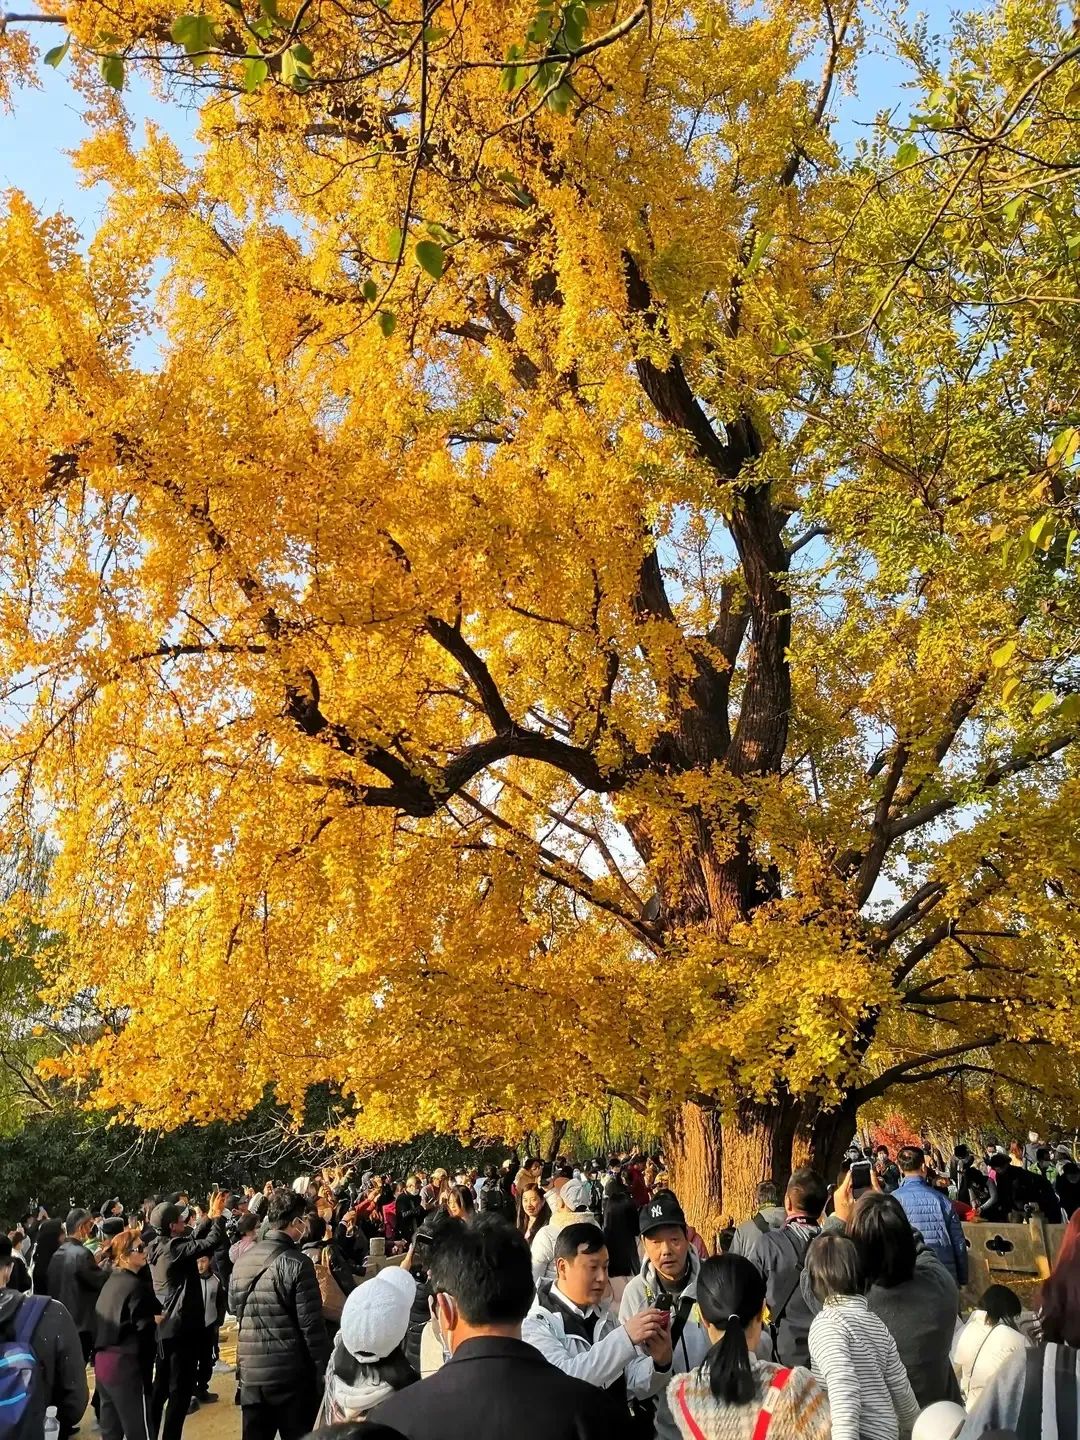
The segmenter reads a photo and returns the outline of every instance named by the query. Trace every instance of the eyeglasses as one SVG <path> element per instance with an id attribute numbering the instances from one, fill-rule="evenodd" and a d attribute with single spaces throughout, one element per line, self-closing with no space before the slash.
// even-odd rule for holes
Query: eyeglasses
<path id="1" fill-rule="evenodd" d="M 141 1254 L 145 1253 L 145 1246 L 141 1245 L 131 1246 L 131 1253 L 136 1254 Z"/>

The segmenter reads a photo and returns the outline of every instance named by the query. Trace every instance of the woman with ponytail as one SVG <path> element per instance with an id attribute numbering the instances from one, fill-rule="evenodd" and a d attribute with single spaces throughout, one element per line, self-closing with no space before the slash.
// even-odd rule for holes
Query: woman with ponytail
<path id="1" fill-rule="evenodd" d="M 806 1369 L 785 1367 L 759 1359 L 755 1352 L 761 1340 L 765 1303 L 765 1282 L 759 1269 L 745 1257 L 729 1253 L 708 1259 L 702 1264 L 697 1287 L 698 1306 L 712 1345 L 700 1367 L 674 1379 L 660 1400 L 656 1418 L 656 1440 L 830 1440 L 830 1422 L 826 1394 Z"/>

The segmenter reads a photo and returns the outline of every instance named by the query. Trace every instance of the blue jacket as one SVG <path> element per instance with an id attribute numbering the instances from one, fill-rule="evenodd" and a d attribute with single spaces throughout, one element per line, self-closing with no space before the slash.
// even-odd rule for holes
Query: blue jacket
<path id="1" fill-rule="evenodd" d="M 912 1226 L 922 1237 L 928 1249 L 936 1255 L 961 1287 L 968 1282 L 968 1253 L 960 1221 L 947 1195 L 931 1186 L 922 1177 L 912 1176 L 904 1179 L 894 1193 L 894 1197 L 904 1210 Z"/>

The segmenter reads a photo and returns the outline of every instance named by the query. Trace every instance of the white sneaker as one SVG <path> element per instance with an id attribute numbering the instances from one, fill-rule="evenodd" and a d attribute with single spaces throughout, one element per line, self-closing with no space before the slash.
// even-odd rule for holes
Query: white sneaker
<path id="1" fill-rule="evenodd" d="M 235 1370 L 234 1366 L 220 1360 L 214 1364 L 213 1369 L 215 1373 L 224 1374 L 232 1374 Z"/>

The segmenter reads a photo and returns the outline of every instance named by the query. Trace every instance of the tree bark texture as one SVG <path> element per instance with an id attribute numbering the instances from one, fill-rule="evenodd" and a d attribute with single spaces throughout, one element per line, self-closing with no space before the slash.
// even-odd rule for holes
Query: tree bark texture
<path id="1" fill-rule="evenodd" d="M 553 1122 L 551 1135 L 545 1156 L 546 1163 L 552 1166 L 558 1156 L 568 1127 L 568 1120 L 560 1119 Z"/>
<path id="2" fill-rule="evenodd" d="M 721 1123 L 719 1110 L 688 1102 L 676 1108 L 668 1118 L 665 1136 L 665 1157 L 671 1186 L 681 1202 L 690 1224 L 702 1235 L 710 1249 L 715 1248 L 715 1236 L 723 1228 L 724 1216 L 721 1171 Z"/>
<path id="3" fill-rule="evenodd" d="M 722 1126 L 723 1192 L 725 1209 L 737 1223 L 748 1218 L 757 1210 L 757 1186 L 764 1181 L 771 1180 L 783 1190 L 791 1173 L 792 1147 L 800 1106 L 787 1095 L 767 1102 L 744 1101 L 737 1104 L 733 1112 L 724 1116 Z"/>

